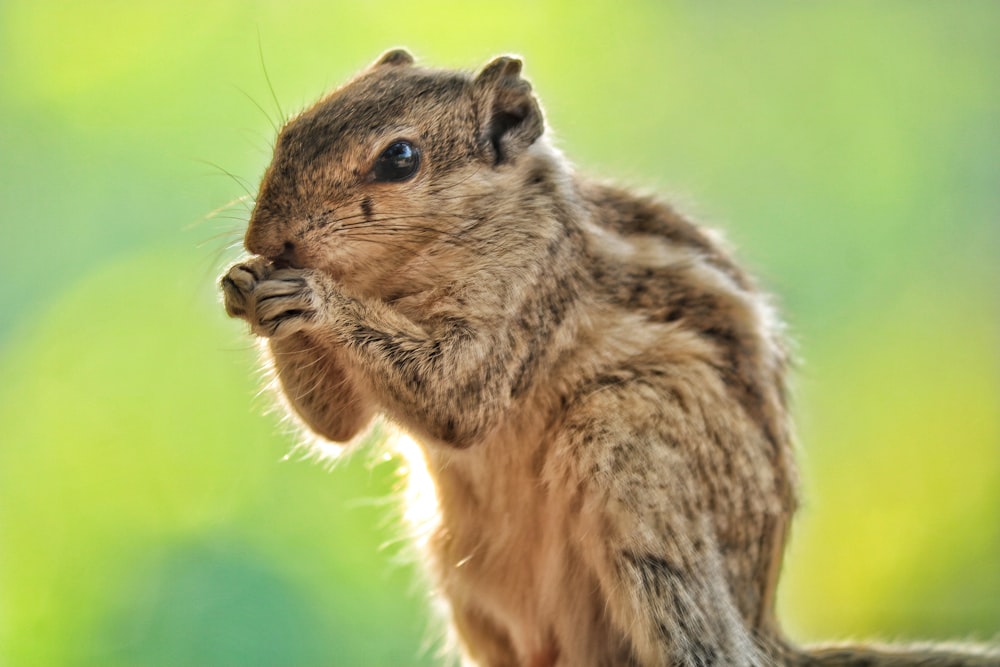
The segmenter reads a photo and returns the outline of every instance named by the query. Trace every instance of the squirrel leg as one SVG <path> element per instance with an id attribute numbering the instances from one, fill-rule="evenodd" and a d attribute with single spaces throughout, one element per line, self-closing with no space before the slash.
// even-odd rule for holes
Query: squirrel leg
<path id="1" fill-rule="evenodd" d="M 466 447 L 488 435 L 510 404 L 514 369 L 518 362 L 510 343 L 505 341 L 504 327 L 469 322 L 460 318 L 443 316 L 420 323 L 415 322 L 382 301 L 348 296 L 332 280 L 319 273 L 310 273 L 307 278 L 313 297 L 309 313 L 309 332 L 343 350 L 348 363 L 364 377 L 378 403 L 386 408 L 388 414 L 414 432 L 457 447 Z"/>
<path id="2" fill-rule="evenodd" d="M 637 401 L 635 392 L 623 387 L 594 392 L 568 419 L 562 440 L 550 455 L 550 461 L 563 461 L 564 483 L 581 490 L 584 496 L 575 531 L 584 559 L 599 581 L 609 622 L 630 642 L 635 663 L 644 667 L 658 665 L 706 666 L 710 665 L 761 666 L 769 664 L 745 624 L 729 591 L 725 569 L 705 504 L 683 444 L 671 439 L 658 413 L 670 407 Z"/>
<path id="3" fill-rule="evenodd" d="M 467 608 L 455 608 L 452 614 L 454 625 L 462 641 L 472 665 L 480 667 L 516 667 L 520 663 L 509 637 L 502 629 L 476 610 Z"/>

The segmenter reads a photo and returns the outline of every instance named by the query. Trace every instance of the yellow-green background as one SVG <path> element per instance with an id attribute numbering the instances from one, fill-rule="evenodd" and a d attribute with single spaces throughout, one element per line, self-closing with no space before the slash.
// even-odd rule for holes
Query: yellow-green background
<path id="1" fill-rule="evenodd" d="M 268 158 L 275 109 L 259 50 L 282 109 L 297 110 L 392 46 L 407 45 L 426 63 L 474 69 L 499 52 L 521 53 L 561 146 L 582 170 L 672 194 L 682 207 L 723 228 L 781 303 L 799 347 L 796 405 L 802 446 L 804 501 L 786 564 L 779 604 L 788 629 L 799 640 L 849 636 L 987 638 L 1000 632 L 1000 304 L 1000 4 L 993 2 L 486 2 L 70 2 L 5 0 L 0 12 L 0 665 L 432 665 L 437 644 L 392 505 L 396 463 L 364 453 L 333 469 L 284 457 L 294 441 L 259 390 L 253 347 L 238 323 L 225 320 L 212 284 L 246 218 L 240 203 L 207 220 L 206 214 L 253 189 Z"/>

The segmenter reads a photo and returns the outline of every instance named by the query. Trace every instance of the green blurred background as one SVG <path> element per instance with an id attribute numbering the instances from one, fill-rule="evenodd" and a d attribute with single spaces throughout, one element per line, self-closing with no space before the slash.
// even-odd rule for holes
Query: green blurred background
<path id="1" fill-rule="evenodd" d="M 990 638 L 1000 632 L 1000 344 L 1000 4 L 989 2 L 684 3 L 510 2 L 68 2 L 9 0 L 0 3 L 0 611 L 0 665 L 435 665 L 439 631 L 425 610 L 425 592 L 400 540 L 398 461 L 367 451 L 329 468 L 287 456 L 295 439 L 262 396 L 253 346 L 240 324 L 225 319 L 213 283 L 222 265 L 234 258 L 247 211 L 240 201 L 209 218 L 207 214 L 252 191 L 269 157 L 274 107 L 259 51 L 282 109 L 298 110 L 394 45 L 407 45 L 427 64 L 475 69 L 498 52 L 521 53 L 561 146 L 582 170 L 668 193 L 686 210 L 723 228 L 783 305 L 803 361 L 795 381 L 805 496 L 785 568 L 779 607 L 790 633 L 801 640 L 850 636 Z"/>

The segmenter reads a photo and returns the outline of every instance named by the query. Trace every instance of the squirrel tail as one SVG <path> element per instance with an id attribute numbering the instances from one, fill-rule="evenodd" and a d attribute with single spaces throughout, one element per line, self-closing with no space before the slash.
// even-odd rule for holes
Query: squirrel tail
<path id="1" fill-rule="evenodd" d="M 827 645 L 800 648 L 787 646 L 783 648 L 784 657 L 783 664 L 789 667 L 1000 667 L 1000 649 L 968 644 L 950 644 L 916 644 L 897 646 L 875 645 Z"/>

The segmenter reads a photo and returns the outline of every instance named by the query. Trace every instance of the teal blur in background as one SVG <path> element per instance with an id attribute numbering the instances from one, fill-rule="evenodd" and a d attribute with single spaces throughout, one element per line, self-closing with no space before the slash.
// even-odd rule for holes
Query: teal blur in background
<path id="1" fill-rule="evenodd" d="M 684 3 L 508 2 L 66 2 L 14 0 L 0 7 L 0 665 L 437 665 L 441 627 L 427 611 L 425 589 L 405 545 L 398 506 L 400 462 L 369 447 L 330 468 L 289 455 L 296 440 L 261 387 L 254 347 L 241 324 L 225 319 L 214 284 L 222 266 L 236 258 L 252 192 L 269 158 L 277 113 L 298 111 L 392 46 L 406 45 L 427 65 L 476 69 L 497 53 L 520 53 L 560 146 L 582 171 L 668 195 L 683 209 L 723 230 L 781 305 L 797 343 L 796 410 L 801 447 L 803 502 L 785 564 L 779 607 L 787 630 L 799 641 L 855 636 L 989 639 L 1000 632 L 1000 23 L 1000 4 L 989 2 Z"/>

